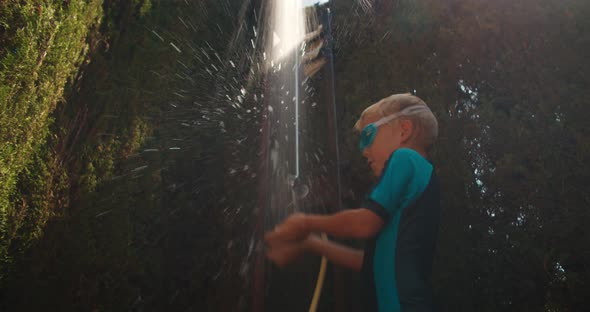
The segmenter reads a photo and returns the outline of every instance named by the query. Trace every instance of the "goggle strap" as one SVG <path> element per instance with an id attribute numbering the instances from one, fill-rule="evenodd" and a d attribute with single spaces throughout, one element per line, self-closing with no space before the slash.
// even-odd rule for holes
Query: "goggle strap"
<path id="1" fill-rule="evenodd" d="M 430 111 L 430 110 L 427 106 L 423 105 L 415 105 L 406 108 L 399 112 L 383 118 L 373 123 L 377 127 L 388 122 L 393 120 L 399 117 L 413 115 L 419 113 Z"/>

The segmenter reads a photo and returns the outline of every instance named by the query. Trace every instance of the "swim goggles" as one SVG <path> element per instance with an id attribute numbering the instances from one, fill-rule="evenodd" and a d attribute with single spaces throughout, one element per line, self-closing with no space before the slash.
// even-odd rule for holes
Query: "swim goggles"
<path id="1" fill-rule="evenodd" d="M 372 144 L 375 138 L 377 133 L 378 127 L 400 117 L 407 116 L 430 111 L 428 107 L 424 105 L 415 105 L 406 108 L 396 113 L 382 118 L 375 122 L 371 123 L 364 127 L 360 134 L 360 145 L 359 145 L 361 152 Z"/>

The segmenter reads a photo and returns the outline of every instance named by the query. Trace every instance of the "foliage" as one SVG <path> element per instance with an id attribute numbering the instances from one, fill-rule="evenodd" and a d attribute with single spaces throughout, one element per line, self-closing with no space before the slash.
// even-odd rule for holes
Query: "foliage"
<path id="1" fill-rule="evenodd" d="M 53 213 L 54 203 L 50 202 L 52 187 L 56 183 L 56 192 L 63 187 L 63 171 L 54 167 L 47 151 L 43 147 L 47 138 L 52 120 L 49 116 L 63 97 L 63 89 L 76 73 L 88 49 L 85 39 L 89 30 L 96 26 L 101 16 L 101 1 L 29 1 L 10 4 L 5 1 L 0 10 L 0 24 L 2 28 L 2 47 L 0 51 L 0 109 L 3 113 L 0 117 L 0 177 L 2 181 L 0 185 L 0 266 L 4 269 L 4 265 L 10 261 L 12 249 L 21 250 L 39 235 L 46 221 Z"/>
<path id="2" fill-rule="evenodd" d="M 202 262 L 203 257 L 197 247 L 219 241 L 222 237 L 212 238 L 206 236 L 220 226 L 208 216 L 220 212 L 190 209 L 189 203 L 214 205 L 213 198 L 198 202 L 188 192 L 178 193 L 172 181 L 187 178 L 187 173 L 202 170 L 211 171 L 210 177 L 225 169 L 213 162 L 203 161 L 195 167 L 180 167 L 175 163 L 185 163 L 202 149 L 196 139 L 194 149 L 183 147 L 183 155 L 170 149 L 170 137 L 197 137 L 193 131 L 183 133 L 177 129 L 178 122 L 162 106 L 169 107 L 171 90 L 182 89 L 199 91 L 210 90 L 215 80 L 196 86 L 187 79 L 177 80 L 175 75 L 180 65 L 177 61 L 178 52 L 155 35 L 156 31 L 166 37 L 167 26 L 176 22 L 175 29 L 191 34 L 172 12 L 178 11 L 178 3 L 153 3 L 152 11 L 148 10 L 150 1 L 105 1 L 104 6 L 105 15 L 99 33 L 89 38 L 90 54 L 88 62 L 66 88 L 65 104 L 57 107 L 52 116 L 56 121 L 50 129 L 56 136 L 42 149 L 55 152 L 46 162 L 54 161 L 67 172 L 68 207 L 59 218 L 51 218 L 44 228 L 44 234 L 20 255 L 12 253 L 19 260 L 2 285 L 2 309 L 47 309 L 68 310 L 75 306 L 86 310 L 89 306 L 110 310 L 136 306 L 166 306 L 160 299 L 178 295 L 178 289 L 165 283 L 171 273 L 176 280 L 185 280 L 186 271 L 177 269 L 178 261 L 182 261 L 199 289 L 212 277 L 199 282 L 203 271 L 216 275 L 214 264 L 219 263 L 221 252 L 205 257 L 216 260 Z M 202 20 L 192 21 L 193 26 L 206 30 L 199 34 L 214 46 L 217 35 L 208 33 L 205 17 L 220 14 L 213 11 L 200 12 Z M 201 237 L 198 244 L 184 233 L 195 225 L 193 220 L 201 220 L 197 226 Z M 30 291 L 38 300 L 23 300 L 19 288 L 29 284 Z M 184 292 L 174 304 L 180 307 L 193 297 Z M 193 97 L 173 95 L 183 104 L 193 105 Z M 195 246 L 184 251 L 178 251 L 179 243 L 164 247 L 176 241 Z M 41 290 L 40 279 L 61 286 Z M 35 275 L 58 271 L 63 273 L 39 279 Z M 201 139 L 209 141 L 207 148 L 215 145 L 214 138 L 201 135 Z M 154 152 L 139 153 L 143 144 L 148 144 Z M 192 66 L 191 55 L 187 53 L 181 61 Z M 152 133 L 153 126 L 160 123 L 167 125 Z M 191 42 L 174 42 L 182 48 Z M 156 7 L 166 14 L 153 14 Z M 196 114 L 189 110 L 182 110 L 181 114 Z M 170 258 L 172 253 L 185 255 Z M 155 32 L 146 31 L 148 24 Z M 201 265 L 190 269 L 191 263 Z M 70 293 L 65 288 L 77 289 Z M 172 207 L 182 207 L 171 212 Z"/>

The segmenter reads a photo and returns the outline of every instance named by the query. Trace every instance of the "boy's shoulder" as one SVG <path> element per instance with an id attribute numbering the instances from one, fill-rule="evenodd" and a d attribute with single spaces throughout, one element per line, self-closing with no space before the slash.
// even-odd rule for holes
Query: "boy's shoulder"
<path id="1" fill-rule="evenodd" d="M 379 183 L 387 183 L 401 179 L 407 183 L 410 182 L 416 182 L 420 184 L 427 182 L 430 178 L 434 168 L 431 162 L 415 150 L 408 148 L 399 148 L 393 152 L 388 161 L 384 172 L 379 179 Z"/>
<path id="2" fill-rule="evenodd" d="M 392 157 L 408 157 L 422 159 L 427 160 L 422 155 L 415 150 L 410 148 L 404 147 L 403 148 L 399 148 L 395 150 L 392 154 Z"/>
<path id="3" fill-rule="evenodd" d="M 394 151 L 387 162 L 386 167 L 406 167 L 409 165 L 413 167 L 417 166 L 420 167 L 425 167 L 425 169 L 432 169 L 432 163 L 426 158 L 414 149 L 403 147 L 405 148 L 400 148 Z"/>

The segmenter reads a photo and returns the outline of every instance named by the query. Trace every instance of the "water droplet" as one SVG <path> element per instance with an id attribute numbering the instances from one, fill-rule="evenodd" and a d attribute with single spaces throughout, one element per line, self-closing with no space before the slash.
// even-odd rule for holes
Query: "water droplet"
<path id="1" fill-rule="evenodd" d="M 174 43 L 170 42 L 170 44 L 178 53 L 182 53 L 181 51 Z"/>
<path id="2" fill-rule="evenodd" d="M 143 166 L 141 166 L 136 168 L 130 171 L 135 172 L 140 171 L 147 168 L 149 166 L 145 165 Z"/>
<path id="3" fill-rule="evenodd" d="M 163 43 L 164 41 L 164 39 L 154 30 L 152 30 L 152 33 L 156 35 Z"/>

